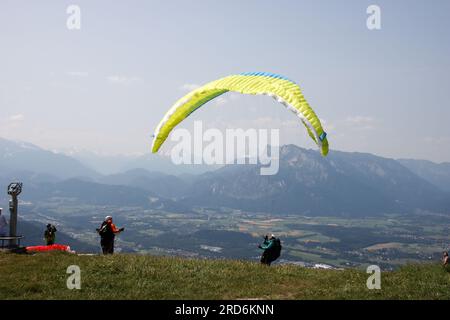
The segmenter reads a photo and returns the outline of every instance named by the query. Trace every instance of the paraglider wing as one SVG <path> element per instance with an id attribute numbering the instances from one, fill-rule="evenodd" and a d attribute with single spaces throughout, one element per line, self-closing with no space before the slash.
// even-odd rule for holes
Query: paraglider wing
<path id="1" fill-rule="evenodd" d="M 67 245 L 53 244 L 54 245 L 49 245 L 43 246 L 45 245 L 35 246 L 30 246 L 26 247 L 26 251 L 29 252 L 41 252 L 54 251 L 58 251 L 71 252 L 70 248 L 71 247 Z"/>
<path id="2" fill-rule="evenodd" d="M 305 126 L 309 135 L 315 142 L 324 156 L 328 155 L 328 146 L 327 135 L 323 129 L 319 119 L 304 97 L 298 85 L 294 82 L 282 76 L 274 74 L 261 72 L 253 72 L 251 73 L 245 73 L 230 76 L 213 81 L 189 93 L 185 96 L 178 100 L 166 114 L 159 124 L 155 131 L 152 148 L 152 152 L 156 153 L 167 138 L 171 131 L 176 126 L 192 113 L 206 103 L 211 100 L 229 91 L 255 95 L 267 95 L 272 97 L 300 117 L 302 122 Z"/>

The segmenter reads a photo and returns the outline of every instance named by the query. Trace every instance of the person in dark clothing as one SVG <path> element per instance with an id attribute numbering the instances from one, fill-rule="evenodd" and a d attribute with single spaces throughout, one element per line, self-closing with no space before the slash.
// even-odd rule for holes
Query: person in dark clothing
<path id="1" fill-rule="evenodd" d="M 102 224 L 99 229 L 96 229 L 99 234 L 101 238 L 101 243 L 102 251 L 104 255 L 109 254 L 113 254 L 114 252 L 114 245 L 115 235 L 120 233 L 125 230 L 122 228 L 118 229 L 113 222 L 113 218 L 111 216 L 107 216 Z"/>
<path id="2" fill-rule="evenodd" d="M 47 246 L 52 245 L 55 243 L 56 234 L 57 230 L 55 226 L 51 224 L 48 224 L 44 233 L 44 237 Z"/>
<path id="3" fill-rule="evenodd" d="M 261 261 L 260 259 L 261 264 L 268 265 L 270 265 L 269 252 L 268 250 L 270 246 L 274 245 L 270 243 L 268 234 L 264 237 L 264 241 L 263 244 L 258 246 L 258 248 L 264 250 L 261 256 Z"/>
<path id="4" fill-rule="evenodd" d="M 276 260 L 280 255 L 281 249 L 281 243 L 279 239 L 278 239 L 272 234 L 270 239 L 268 235 L 265 236 L 263 244 L 258 246 L 260 249 L 264 250 L 262 255 L 261 258 L 261 263 L 265 265 L 270 266 L 272 262 Z"/>

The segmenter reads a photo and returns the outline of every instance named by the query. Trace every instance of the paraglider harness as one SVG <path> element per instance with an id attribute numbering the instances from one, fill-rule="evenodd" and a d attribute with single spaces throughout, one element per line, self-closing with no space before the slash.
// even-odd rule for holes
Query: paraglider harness
<path id="1" fill-rule="evenodd" d="M 271 262 L 274 261 L 280 257 L 282 248 L 281 241 L 278 237 L 273 240 L 274 242 L 273 246 L 270 250 L 270 256 Z"/>
<path id="2" fill-rule="evenodd" d="M 101 224 L 100 228 L 96 229 L 102 240 L 106 240 L 106 241 L 110 240 L 110 241 L 114 239 L 115 236 L 112 229 L 111 225 L 105 221 Z"/>

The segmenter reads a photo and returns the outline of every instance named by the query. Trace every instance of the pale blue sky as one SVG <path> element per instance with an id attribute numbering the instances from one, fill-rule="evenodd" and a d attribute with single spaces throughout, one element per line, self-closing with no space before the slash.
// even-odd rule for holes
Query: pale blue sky
<path id="1" fill-rule="evenodd" d="M 282 74 L 300 84 L 307 99 L 325 123 L 332 149 L 367 152 L 389 157 L 423 158 L 438 161 L 450 161 L 449 91 L 450 87 L 450 1 L 409 1 L 211 1 L 198 0 L 194 1 L 2 1 L 0 5 L 0 136 L 28 141 L 53 150 L 83 149 L 110 154 L 147 152 L 151 147 L 150 136 L 167 109 L 192 85 L 204 83 L 226 75 L 248 71 L 264 71 Z M 313 148 L 297 118 L 270 98 L 224 95 L 225 99 L 211 104 L 198 111 L 182 126 L 191 129 L 193 119 L 204 120 L 209 127 L 280 128 L 281 142 Z M 382 30 L 370 31 L 366 28 L 366 9 L 371 3 L 381 6 Z M 66 7 L 75 3 L 81 7 L 81 31 L 69 31 L 66 27 Z"/>

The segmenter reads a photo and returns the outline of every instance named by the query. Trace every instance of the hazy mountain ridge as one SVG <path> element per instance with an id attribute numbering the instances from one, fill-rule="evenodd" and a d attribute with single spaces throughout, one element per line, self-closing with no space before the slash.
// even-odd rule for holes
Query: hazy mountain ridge
<path id="1" fill-rule="evenodd" d="M 441 189 L 445 191 L 450 192 L 450 163 L 446 162 L 442 163 L 436 163 L 426 160 L 400 159 L 396 160 L 409 169 L 417 175 L 435 185 Z"/>
<path id="2" fill-rule="evenodd" d="M 140 188 L 167 198 L 176 198 L 187 193 L 190 186 L 186 181 L 174 175 L 169 175 L 158 172 L 150 172 L 144 169 L 138 168 L 140 169 L 134 169 L 124 172 L 103 177 L 100 181 L 105 184 L 133 186 L 139 188 Z"/>
<path id="3" fill-rule="evenodd" d="M 67 155 L 76 159 L 105 176 L 118 174 L 138 168 L 144 169 L 151 172 L 162 172 L 162 173 L 179 175 L 184 174 L 199 174 L 217 169 L 219 166 L 197 165 L 193 166 L 189 165 L 176 165 L 172 163 L 170 157 L 157 154 L 150 153 L 138 155 L 103 155 L 90 152 L 69 152 Z"/>
<path id="4" fill-rule="evenodd" d="M 25 171 L 49 175 L 64 179 L 74 177 L 96 177 L 100 174 L 86 166 L 77 160 L 62 154 L 58 154 L 47 150 L 42 149 L 30 143 L 12 141 L 0 138 L 0 171 L 8 173 Z"/>

